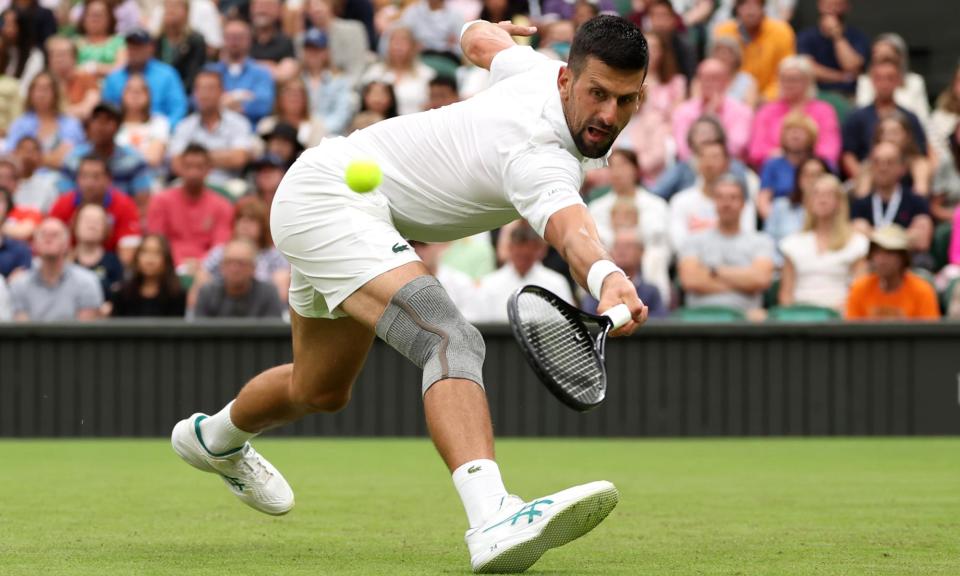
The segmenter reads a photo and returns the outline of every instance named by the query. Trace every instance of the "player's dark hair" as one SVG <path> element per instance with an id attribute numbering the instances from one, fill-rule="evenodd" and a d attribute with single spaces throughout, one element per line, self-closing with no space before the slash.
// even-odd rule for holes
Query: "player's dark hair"
<path id="1" fill-rule="evenodd" d="M 576 76 L 586 67 L 587 58 L 593 57 L 609 67 L 623 71 L 645 70 L 648 63 L 648 49 L 646 40 L 639 28 L 629 21 L 619 16 L 607 15 L 600 15 L 585 22 L 576 33 L 568 56 L 568 66 Z"/>

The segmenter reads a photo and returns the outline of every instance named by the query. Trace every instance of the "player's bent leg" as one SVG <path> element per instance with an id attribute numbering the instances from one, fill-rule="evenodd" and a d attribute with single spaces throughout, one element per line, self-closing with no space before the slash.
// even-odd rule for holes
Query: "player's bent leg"
<path id="1" fill-rule="evenodd" d="M 294 504 L 293 491 L 279 472 L 246 441 L 264 430 L 294 421 L 311 412 L 329 412 L 339 410 L 349 400 L 351 388 L 363 364 L 373 337 L 372 332 L 350 318 L 331 320 L 302 317 L 292 311 L 291 318 L 294 354 L 294 363 L 273 368 L 258 375 L 247 384 L 236 399 L 215 415 L 195 414 L 176 425 L 171 438 L 174 449 L 183 459 L 196 468 L 219 475 L 235 496 L 254 509 L 270 514 L 279 515 L 288 512 Z"/>

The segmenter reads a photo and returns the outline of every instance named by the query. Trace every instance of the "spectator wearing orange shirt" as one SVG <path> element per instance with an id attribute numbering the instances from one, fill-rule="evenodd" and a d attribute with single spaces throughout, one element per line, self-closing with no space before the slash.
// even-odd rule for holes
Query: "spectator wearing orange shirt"
<path id="1" fill-rule="evenodd" d="M 152 197 L 147 216 L 147 228 L 150 233 L 162 235 L 168 240 L 172 250 L 174 263 L 179 272 L 190 275 L 194 273 L 211 248 L 226 242 L 232 237 L 233 208 L 229 201 L 206 187 L 204 182 L 212 167 L 209 152 L 201 145 L 189 144 L 180 157 L 180 168 L 181 186 L 169 189 Z"/>
<path id="2" fill-rule="evenodd" d="M 872 271 L 852 285 L 846 307 L 846 318 L 853 320 L 911 319 L 937 320 L 941 317 L 936 294 L 932 286 L 909 270 L 910 258 L 910 241 L 907 233 L 901 226 L 894 224 L 876 230 L 871 237 L 871 248 L 869 259 Z"/>
<path id="3" fill-rule="evenodd" d="M 755 79 L 762 98 L 768 101 L 776 99 L 779 93 L 778 72 L 780 61 L 795 53 L 795 35 L 790 25 L 782 21 L 766 17 L 764 13 L 764 0 L 736 0 L 735 7 L 736 19 L 721 23 L 714 30 L 714 37 L 730 37 L 738 40 L 741 44 L 743 70 L 751 74 Z"/>

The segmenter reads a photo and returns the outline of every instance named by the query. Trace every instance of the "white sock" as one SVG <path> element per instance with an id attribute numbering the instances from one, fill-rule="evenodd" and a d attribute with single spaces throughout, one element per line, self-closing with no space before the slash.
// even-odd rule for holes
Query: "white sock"
<path id="1" fill-rule="evenodd" d="M 480 459 L 464 463 L 453 472 L 452 479 L 463 503 L 470 527 L 474 528 L 483 524 L 484 520 L 499 509 L 501 503 L 508 494 L 502 480 L 499 468 L 495 461 L 484 459 Z"/>
<path id="2" fill-rule="evenodd" d="M 219 455 L 240 448 L 250 439 L 258 434 L 244 431 L 235 426 L 230 417 L 230 411 L 234 401 L 230 401 L 220 412 L 201 421 L 200 430 L 203 443 L 208 451 L 214 455 Z"/>

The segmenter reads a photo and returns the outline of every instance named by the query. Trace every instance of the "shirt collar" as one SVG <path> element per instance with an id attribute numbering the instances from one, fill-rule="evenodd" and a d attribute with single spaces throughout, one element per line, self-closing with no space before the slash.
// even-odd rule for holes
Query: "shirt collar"
<path id="1" fill-rule="evenodd" d="M 587 158 L 579 152 L 566 121 L 559 92 L 557 89 L 550 96 L 545 106 L 543 116 L 551 130 L 551 134 L 558 138 L 562 147 L 579 161 L 584 170 L 606 167 L 610 151 L 603 158 Z"/>
<path id="2" fill-rule="evenodd" d="M 106 191 L 102 204 L 105 209 L 109 209 L 112 204 L 113 200 L 114 189 L 111 188 Z M 82 196 L 79 190 L 76 190 L 74 198 L 74 206 L 79 207 L 82 202 Z"/>

